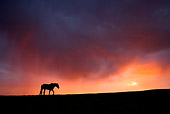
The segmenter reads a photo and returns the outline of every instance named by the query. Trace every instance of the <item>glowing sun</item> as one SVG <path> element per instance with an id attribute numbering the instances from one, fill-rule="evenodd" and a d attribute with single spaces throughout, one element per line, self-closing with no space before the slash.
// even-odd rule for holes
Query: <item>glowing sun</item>
<path id="1" fill-rule="evenodd" d="M 130 86 L 135 86 L 139 84 L 136 82 L 131 82 L 127 84 Z"/>

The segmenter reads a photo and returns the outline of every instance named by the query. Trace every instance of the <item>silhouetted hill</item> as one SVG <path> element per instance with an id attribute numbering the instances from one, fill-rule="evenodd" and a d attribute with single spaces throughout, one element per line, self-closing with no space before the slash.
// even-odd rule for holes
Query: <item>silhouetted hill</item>
<path id="1" fill-rule="evenodd" d="M 158 113 L 158 111 L 162 113 L 166 113 L 170 112 L 170 90 L 168 89 L 162 89 L 158 90 L 153 90 L 134 92 L 109 93 L 91 94 L 79 94 L 69 95 L 39 96 L 0 96 L 1 104 L 1 111 L 7 112 L 18 113 L 53 113 L 64 114 L 73 113 L 82 114 L 93 113 L 118 114 L 125 114 L 152 113 Z"/>

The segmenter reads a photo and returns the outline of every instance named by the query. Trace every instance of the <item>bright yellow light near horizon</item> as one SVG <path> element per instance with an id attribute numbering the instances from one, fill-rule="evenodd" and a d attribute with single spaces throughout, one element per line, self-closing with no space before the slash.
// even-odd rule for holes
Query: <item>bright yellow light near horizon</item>
<path id="1" fill-rule="evenodd" d="M 127 84 L 130 86 L 135 86 L 139 84 L 136 82 L 131 82 Z"/>

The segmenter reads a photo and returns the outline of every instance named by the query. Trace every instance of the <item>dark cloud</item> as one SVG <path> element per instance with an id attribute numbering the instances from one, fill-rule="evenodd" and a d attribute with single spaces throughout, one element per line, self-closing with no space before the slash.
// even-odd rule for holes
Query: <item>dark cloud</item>
<path id="1" fill-rule="evenodd" d="M 0 7 L 1 16 L 0 17 L 0 47 L 1 54 L 0 61 L 4 61 L 18 70 L 26 73 L 31 72 L 35 73 L 40 72 L 45 69 L 47 73 L 59 74 L 65 78 L 72 78 L 85 77 L 92 78 L 93 74 L 97 74 L 99 79 L 113 73 L 115 73 L 121 67 L 129 63 L 135 58 L 140 58 L 169 49 L 170 35 L 169 31 L 170 19 L 169 12 L 170 14 L 170 2 L 157 0 L 153 0 L 149 1 L 145 0 L 125 0 L 119 1 L 105 0 L 89 0 L 85 1 L 81 0 L 77 1 L 64 0 L 58 1 L 29 1 L 23 0 L 21 1 L 15 1 L 11 2 L 7 1 L 1 2 Z M 165 51 L 165 55 L 170 55 L 169 51 Z M 168 61 L 168 58 L 163 56 L 164 61 Z M 161 61 L 163 55 L 159 55 L 159 60 Z M 152 56 L 153 59 L 156 56 Z M 2 66 L 0 66 L 3 70 Z"/>

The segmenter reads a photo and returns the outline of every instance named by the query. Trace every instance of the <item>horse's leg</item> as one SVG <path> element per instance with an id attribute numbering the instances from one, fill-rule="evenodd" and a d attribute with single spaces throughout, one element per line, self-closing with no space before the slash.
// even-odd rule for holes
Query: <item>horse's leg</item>
<path id="1" fill-rule="evenodd" d="M 41 87 L 40 94 L 38 95 L 42 95 L 42 89 Z"/>
<path id="2" fill-rule="evenodd" d="M 43 87 L 41 86 L 40 94 L 38 95 L 42 95 Z"/>
<path id="3" fill-rule="evenodd" d="M 52 90 L 49 90 L 49 94 L 50 96 L 50 91 Z"/>
<path id="4" fill-rule="evenodd" d="M 45 94 L 45 90 L 47 89 L 44 89 L 44 96 Z"/>
<path id="5" fill-rule="evenodd" d="M 53 92 L 53 96 L 54 94 L 54 90 L 52 90 Z"/>

